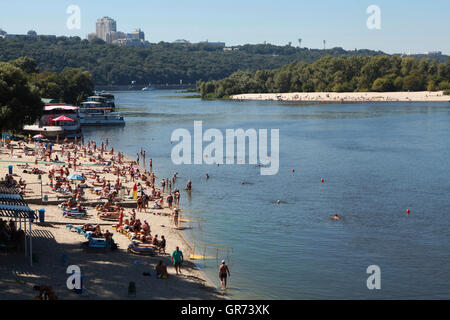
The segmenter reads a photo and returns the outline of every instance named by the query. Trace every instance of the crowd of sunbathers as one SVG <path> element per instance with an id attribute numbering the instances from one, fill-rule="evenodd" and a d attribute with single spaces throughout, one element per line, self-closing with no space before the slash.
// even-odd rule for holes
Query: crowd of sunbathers
<path id="1" fill-rule="evenodd" d="M 108 140 L 98 146 L 95 141 L 87 141 L 86 145 L 83 137 L 80 141 L 69 142 L 66 138 L 59 151 L 54 149 L 52 143 L 37 142 L 33 152 L 37 159 L 60 162 L 60 157 L 66 163 L 60 167 L 50 167 L 48 174 L 49 184 L 52 190 L 68 196 L 68 200 L 62 203 L 63 208 L 77 211 L 81 213 L 87 211 L 82 206 L 81 202 L 87 182 L 98 188 L 93 191 L 107 202 L 97 208 L 100 218 L 119 219 L 119 226 L 133 234 L 134 239 L 153 244 L 162 250 L 165 250 L 165 238 L 159 240 L 157 235 L 151 236 L 150 227 L 146 221 L 142 223 L 139 219 L 135 219 L 135 212 L 130 220 L 124 220 L 124 210 L 118 202 L 125 196 L 136 199 L 138 212 L 149 209 L 163 209 L 165 202 L 169 208 L 180 205 L 180 193 L 178 189 L 172 190 L 177 177 L 176 172 L 171 179 L 161 180 L 161 192 L 155 183 L 156 177 L 152 169 L 152 159 L 149 159 L 150 171 L 139 167 L 139 153 L 136 161 L 127 161 L 122 152 L 114 152 L 114 148 L 108 145 Z M 75 187 L 68 177 L 72 170 L 76 171 L 80 164 L 76 161 L 82 158 L 103 165 L 103 167 L 89 170 L 85 168 L 80 175 L 85 179 Z M 110 173 L 117 176 L 116 180 L 110 181 L 99 175 L 102 173 Z M 124 183 L 130 181 L 136 184 L 133 188 L 126 187 Z M 145 164 L 145 151 L 141 150 L 141 156 Z M 170 194 L 165 197 L 165 193 Z"/>
<path id="2" fill-rule="evenodd" d="M 110 243 L 112 249 L 116 249 L 117 247 L 113 239 L 113 234 L 109 232 L 109 230 L 104 231 L 106 232 L 102 232 L 101 228 L 98 224 L 95 226 L 91 224 L 86 224 L 82 226 L 83 231 L 88 232 L 92 232 L 92 237 L 95 238 L 102 238 L 106 239 L 106 241 Z"/>
<path id="3" fill-rule="evenodd" d="M 122 226 L 123 230 L 125 230 L 131 234 L 131 240 L 138 240 L 144 243 L 150 243 L 158 249 L 160 253 L 164 252 L 165 254 L 166 240 L 164 236 L 161 237 L 161 240 L 158 239 L 158 235 L 152 236 L 150 226 L 145 219 L 142 224 L 141 219 L 135 219 L 133 215 L 130 220 L 126 218 Z"/>

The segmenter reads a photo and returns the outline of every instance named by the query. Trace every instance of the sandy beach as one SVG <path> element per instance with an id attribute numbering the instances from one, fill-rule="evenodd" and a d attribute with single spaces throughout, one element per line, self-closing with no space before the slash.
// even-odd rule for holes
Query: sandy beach
<path id="1" fill-rule="evenodd" d="M 431 92 L 427 91 L 423 91 L 421 92 L 340 92 L 304 92 L 282 93 L 266 93 L 262 94 L 258 93 L 233 95 L 230 99 L 237 100 L 266 100 L 289 101 L 323 102 L 407 102 L 450 102 L 450 95 L 444 95 L 442 91 Z"/>
<path id="2" fill-rule="evenodd" d="M 24 144 L 32 150 L 36 150 L 36 142 L 24 143 L 19 147 L 18 142 L 13 140 L 13 154 L 5 147 L 0 147 L 0 175 L 3 179 L 8 172 L 8 166 L 12 165 L 14 180 L 26 180 L 25 197 L 31 209 L 45 209 L 45 223 L 34 222 L 32 226 L 33 242 L 33 252 L 37 260 L 30 267 L 30 258 L 25 258 L 24 253 L 0 252 L 0 299 L 34 299 L 35 293 L 32 289 L 34 285 L 51 285 L 59 299 L 128 299 L 128 282 L 136 282 L 136 299 L 224 299 L 222 295 L 189 258 L 193 250 L 182 234 L 183 224 L 176 228 L 173 222 L 172 211 L 164 200 L 163 209 L 153 210 L 151 200 L 147 209 L 136 213 L 136 219 L 145 220 L 149 223 L 152 235 L 165 236 L 167 243 L 165 253 L 159 253 L 154 256 L 138 255 L 126 251 L 132 240 L 111 228 L 119 222 L 100 220 L 95 206 L 104 201 L 94 191 L 94 180 L 88 177 L 86 184 L 91 187 L 86 189 L 82 203 L 87 209 L 87 218 L 63 217 L 62 209 L 57 205 L 66 200 L 59 198 L 56 192 L 51 189 L 48 173 L 51 168 L 59 168 L 63 165 L 41 159 L 35 165 L 35 156 L 23 153 Z M 101 226 L 101 230 L 112 232 L 114 241 L 119 247 L 115 251 L 93 248 L 83 249 L 81 243 L 87 241 L 85 237 L 66 228 L 67 224 L 81 226 L 88 223 Z M 70 173 L 88 174 L 94 170 L 100 178 L 115 183 L 117 176 L 111 172 L 103 171 L 111 165 L 101 165 L 99 161 L 89 161 L 88 157 L 95 158 L 101 154 L 98 149 L 90 156 L 85 158 L 82 153 L 77 154 L 77 168 L 69 168 Z M 68 265 L 78 265 L 81 269 L 85 293 L 81 295 L 67 289 L 66 284 L 68 276 L 66 269 Z M 183 275 L 176 275 L 170 255 L 177 245 L 184 254 Z M 124 219 L 129 219 L 132 209 L 136 209 L 136 199 L 124 199 L 121 203 L 125 213 Z M 161 260 L 166 264 L 169 276 L 166 280 L 156 278 L 155 266 Z M 121 184 L 131 191 L 135 182 L 145 184 L 140 178 L 133 182 L 130 177 L 121 177 Z M 61 151 L 62 144 L 53 144 L 53 159 L 55 154 L 67 165 L 67 160 Z M 124 157 L 124 165 L 138 167 L 143 174 L 144 169 L 131 159 Z M 34 167 L 42 171 L 42 195 L 40 181 L 37 174 L 29 173 Z M 103 154 L 103 159 L 109 161 L 112 157 L 108 149 Z M 159 190 L 159 182 L 162 177 L 156 177 L 155 189 Z M 47 202 L 41 203 L 41 196 L 48 198 Z M 176 185 L 172 188 L 181 189 L 185 186 Z M 151 273 L 147 277 L 142 273 Z"/>

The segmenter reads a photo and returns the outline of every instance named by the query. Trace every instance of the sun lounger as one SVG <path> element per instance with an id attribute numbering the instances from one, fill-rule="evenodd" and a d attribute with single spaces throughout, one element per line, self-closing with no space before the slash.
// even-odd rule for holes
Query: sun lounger
<path id="1" fill-rule="evenodd" d="M 128 246 L 128 247 L 127 251 L 136 254 L 145 255 L 149 255 L 154 256 L 156 247 L 155 246 L 151 244 L 141 243 L 134 241 Z"/>
<path id="2" fill-rule="evenodd" d="M 90 236 L 87 242 L 82 243 L 82 247 L 87 249 L 88 248 L 98 248 L 106 250 L 106 249 L 109 245 L 109 242 L 105 240 L 107 239 L 101 238 L 94 238 Z"/>
<path id="3" fill-rule="evenodd" d="M 75 217 L 79 218 L 86 217 L 87 213 L 86 212 L 70 211 L 63 211 L 63 216 L 68 217 Z"/>

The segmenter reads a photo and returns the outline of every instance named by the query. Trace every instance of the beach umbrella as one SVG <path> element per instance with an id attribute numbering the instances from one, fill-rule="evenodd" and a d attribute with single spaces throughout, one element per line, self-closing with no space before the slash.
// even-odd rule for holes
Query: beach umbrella
<path id="1" fill-rule="evenodd" d="M 75 121 L 71 118 L 67 117 L 64 115 L 61 116 L 54 119 L 53 120 L 54 122 L 59 121 L 73 121 L 71 122 Z"/>
<path id="2" fill-rule="evenodd" d="M 82 175 L 76 174 L 72 174 L 68 176 L 69 181 L 70 180 L 83 181 L 85 180 L 84 177 L 80 176 Z"/>
<path id="3" fill-rule="evenodd" d="M 37 139 L 45 137 L 41 134 L 39 134 L 32 137 L 35 139 Z"/>

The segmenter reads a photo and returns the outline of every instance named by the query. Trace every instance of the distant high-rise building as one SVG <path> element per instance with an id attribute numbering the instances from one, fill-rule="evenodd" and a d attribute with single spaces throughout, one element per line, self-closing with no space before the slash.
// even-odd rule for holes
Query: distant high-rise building
<path id="1" fill-rule="evenodd" d="M 144 32 L 140 29 L 136 29 L 129 33 L 127 34 L 127 38 L 141 41 L 145 41 L 145 36 Z"/>
<path id="2" fill-rule="evenodd" d="M 103 40 L 108 43 L 112 42 L 108 41 L 108 37 L 107 35 L 113 32 L 117 31 L 116 25 L 116 21 L 109 17 L 102 17 L 96 21 L 96 32 L 97 38 L 99 38 Z"/>
<path id="3" fill-rule="evenodd" d="M 95 33 L 91 33 L 87 35 L 86 38 L 88 41 L 91 41 L 97 38 L 97 34 Z"/>
<path id="4" fill-rule="evenodd" d="M 120 31 L 115 31 L 117 32 L 111 32 L 106 34 L 107 41 L 105 42 L 110 43 L 115 43 L 117 40 L 126 38 L 126 34 L 125 33 Z"/>
<path id="5" fill-rule="evenodd" d="M 96 33 L 89 33 L 86 37 L 89 41 L 93 40 L 97 38 L 104 40 L 106 43 L 110 44 L 141 47 L 146 47 L 150 45 L 149 41 L 145 41 L 145 36 L 144 32 L 140 29 L 136 29 L 129 33 L 125 33 L 117 30 L 116 21 L 109 17 L 101 17 L 96 22 Z"/>

